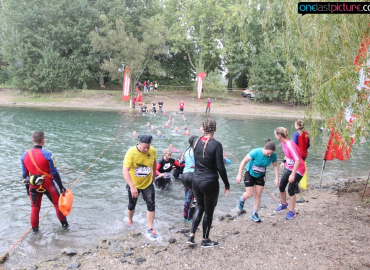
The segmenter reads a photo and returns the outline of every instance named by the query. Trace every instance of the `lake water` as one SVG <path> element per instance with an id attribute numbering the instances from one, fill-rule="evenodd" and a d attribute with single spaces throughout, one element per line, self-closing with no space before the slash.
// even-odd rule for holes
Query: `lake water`
<path id="1" fill-rule="evenodd" d="M 1 126 L 0 139 L 0 168 L 1 172 L 0 201 L 2 208 L 0 215 L 0 253 L 4 254 L 30 227 L 30 205 L 25 188 L 21 185 L 22 173 L 20 159 L 24 151 L 32 147 L 31 138 L 33 131 L 40 130 L 45 131 L 46 141 L 44 148 L 52 152 L 66 188 L 77 179 L 132 119 L 135 115 L 127 112 L 119 113 L 110 111 L 41 109 L 8 107 L 0 107 Z M 73 247 L 81 251 L 98 239 L 124 237 L 128 231 L 125 225 L 127 219 L 126 210 L 128 201 L 125 182 L 122 175 L 122 163 L 126 150 L 137 142 L 131 136 L 133 130 L 142 133 L 147 133 L 145 126 L 148 122 L 160 129 L 166 138 L 153 140 L 152 145 L 157 149 L 158 160 L 162 155 L 163 151 L 171 142 L 176 149 L 185 150 L 188 145 L 188 137 L 174 133 L 162 127 L 168 119 L 170 115 L 144 116 L 139 113 L 111 146 L 72 188 L 74 195 L 74 207 L 68 218 L 70 226 L 68 230 L 62 229 L 53 209 L 40 221 L 40 230 L 38 234 L 29 233 L 12 251 L 6 266 L 19 266 L 60 254 L 61 250 L 66 247 Z M 233 163 L 226 166 L 231 187 L 230 195 L 225 198 L 222 193 L 223 185 L 220 178 L 221 188 L 219 202 L 216 208 L 215 215 L 227 214 L 236 215 L 238 198 L 245 189 L 243 185 L 237 185 L 235 181 L 239 165 L 233 156 L 241 161 L 248 152 L 254 148 L 263 146 L 266 138 L 273 139 L 277 145 L 277 153 L 279 162 L 284 156 L 280 144 L 274 139 L 273 130 L 279 126 L 287 127 L 291 136 L 294 119 L 283 119 L 264 117 L 211 115 L 217 122 L 216 139 L 222 142 L 227 156 Z M 181 182 L 176 181 L 171 191 L 156 191 L 156 216 L 154 227 L 160 236 L 168 235 L 172 227 L 180 228 L 185 226 L 182 219 L 184 192 Z M 366 177 L 369 170 L 369 150 L 364 144 L 353 150 L 350 161 L 345 162 L 336 160 L 327 162 L 323 179 L 324 183 L 356 177 Z M 324 148 L 319 137 L 316 145 L 319 151 L 310 154 L 307 160 L 309 185 L 318 185 L 320 176 Z M 181 128 L 186 124 L 194 135 L 200 135 L 199 128 L 206 114 L 185 113 L 187 121 L 183 121 L 181 114 L 174 116 L 175 120 L 172 125 Z M 133 228 L 144 233 L 146 229 L 146 205 L 141 196 L 137 205 Z M 261 204 L 273 213 L 278 203 L 264 191 Z M 274 193 L 280 193 L 273 187 L 274 171 L 269 167 L 267 171 L 267 188 Z M 51 206 L 50 201 L 44 196 L 40 216 Z M 248 200 L 244 206 L 249 215 L 253 200 Z M 177 153 L 173 153 L 174 158 L 181 156 Z"/>

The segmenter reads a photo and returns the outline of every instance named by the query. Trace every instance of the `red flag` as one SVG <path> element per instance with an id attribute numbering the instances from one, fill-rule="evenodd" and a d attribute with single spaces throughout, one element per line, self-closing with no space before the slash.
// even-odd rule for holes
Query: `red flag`
<path id="1" fill-rule="evenodd" d="M 355 139 L 351 138 L 351 144 L 349 145 L 346 144 L 341 135 L 341 134 L 335 131 L 332 131 L 330 138 L 327 145 L 325 154 L 324 159 L 325 160 L 333 160 L 335 157 L 336 159 L 345 161 L 349 159 L 351 151 L 352 143 L 353 145 L 354 140 Z"/>
<path id="2" fill-rule="evenodd" d="M 205 77 L 207 73 L 198 73 L 198 79 L 197 77 L 198 85 L 198 101 L 200 104 L 200 100 L 203 87 L 203 80 Z"/>
<path id="3" fill-rule="evenodd" d="M 123 81 L 123 93 L 122 100 L 124 101 L 128 101 L 129 99 L 129 95 L 131 82 L 130 75 L 130 68 L 126 68 L 124 72 Z"/>

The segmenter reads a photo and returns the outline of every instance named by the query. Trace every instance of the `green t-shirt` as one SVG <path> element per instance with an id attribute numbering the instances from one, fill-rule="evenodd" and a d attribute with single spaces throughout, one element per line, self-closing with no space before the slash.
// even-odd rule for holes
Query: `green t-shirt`
<path id="1" fill-rule="evenodd" d="M 262 148 L 257 148 L 252 150 L 248 153 L 248 154 L 251 159 L 247 164 L 246 166 L 246 170 L 248 171 L 250 175 L 256 178 L 258 178 L 266 174 L 266 167 L 272 163 L 277 161 L 277 156 L 275 152 L 270 156 L 267 156 L 263 155 Z"/>

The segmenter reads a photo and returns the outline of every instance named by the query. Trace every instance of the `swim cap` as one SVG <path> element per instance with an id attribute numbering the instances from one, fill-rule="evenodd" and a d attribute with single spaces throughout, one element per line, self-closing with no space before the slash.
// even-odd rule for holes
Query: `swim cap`
<path id="1" fill-rule="evenodd" d="M 141 143 L 145 143 L 150 144 L 153 137 L 151 135 L 147 135 L 143 134 L 138 136 L 140 144 Z"/>

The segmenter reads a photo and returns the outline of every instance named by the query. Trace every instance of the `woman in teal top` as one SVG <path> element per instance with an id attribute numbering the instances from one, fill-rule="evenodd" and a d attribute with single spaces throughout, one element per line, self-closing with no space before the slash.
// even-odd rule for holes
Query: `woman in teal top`
<path id="1" fill-rule="evenodd" d="M 245 175 L 244 179 L 246 190 L 242 195 L 239 200 L 238 206 L 239 210 L 243 209 L 245 200 L 251 197 L 255 194 L 254 198 L 253 207 L 253 211 L 251 219 L 256 222 L 261 222 L 257 212 L 260 204 L 261 198 L 261 194 L 264 188 L 265 182 L 266 167 L 272 163 L 274 168 L 275 175 L 276 177 L 274 183 L 276 188 L 279 184 L 279 180 L 277 160 L 277 156 L 275 152 L 276 148 L 274 143 L 268 139 L 265 143 L 265 146 L 262 148 L 257 148 L 250 151 L 247 155 L 242 161 L 240 165 L 238 175 L 235 181 L 239 184 L 242 179 L 242 173 L 245 169 Z"/>

